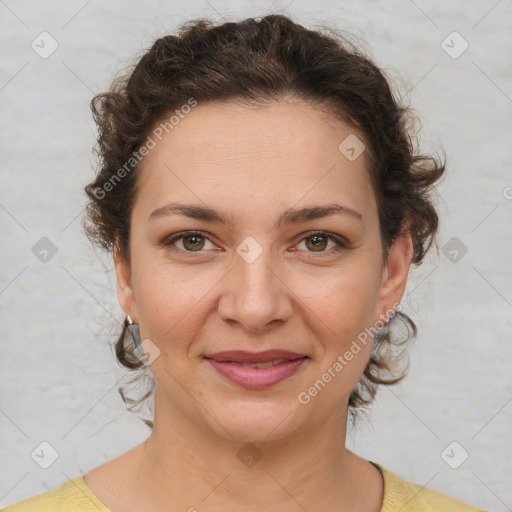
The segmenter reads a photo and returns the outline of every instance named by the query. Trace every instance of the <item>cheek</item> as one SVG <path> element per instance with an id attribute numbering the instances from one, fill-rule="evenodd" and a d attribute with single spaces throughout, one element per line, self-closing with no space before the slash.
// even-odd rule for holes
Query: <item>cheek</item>
<path id="1" fill-rule="evenodd" d="M 206 301 L 220 278 L 215 271 L 207 272 L 194 265 L 179 267 L 161 261 L 161 257 L 157 258 L 148 251 L 148 255 L 142 255 L 138 260 L 134 257 L 133 272 L 133 282 L 142 337 L 150 339 L 165 351 L 177 351 L 183 349 L 183 344 L 193 337 L 205 320 L 204 316 L 208 313 L 205 308 Z"/>
<path id="2" fill-rule="evenodd" d="M 315 335 L 322 347 L 316 354 L 319 359 L 318 378 L 330 379 L 337 384 L 329 387 L 328 394 L 332 394 L 333 400 L 341 394 L 349 393 L 359 380 L 368 362 L 373 344 L 374 324 L 379 315 L 376 315 L 379 284 L 379 273 L 375 271 L 375 264 L 371 265 L 359 257 L 357 263 L 354 261 L 350 268 L 341 269 L 326 282 L 325 292 L 312 301 L 313 320 L 316 326 Z"/>
<path id="3" fill-rule="evenodd" d="M 363 281 L 353 274 L 348 278 L 340 278 L 329 287 L 329 296 L 324 297 L 315 307 L 314 311 L 323 320 L 315 322 L 318 327 L 316 334 L 318 339 L 322 346 L 323 354 L 318 353 L 320 366 L 319 373 L 324 375 L 326 379 L 331 379 L 337 383 L 330 391 L 334 396 L 338 396 L 340 392 L 349 393 L 359 380 L 369 360 L 373 344 L 373 338 L 377 304 L 375 283 L 371 280 Z"/>
<path id="4" fill-rule="evenodd" d="M 379 276 L 374 267 L 361 260 L 357 264 L 349 265 L 321 279 L 323 285 L 316 295 L 309 298 L 311 308 L 330 330 L 344 338 L 348 335 L 354 335 L 375 321 L 377 312 L 379 283 Z M 314 285 L 318 288 L 318 282 Z"/>

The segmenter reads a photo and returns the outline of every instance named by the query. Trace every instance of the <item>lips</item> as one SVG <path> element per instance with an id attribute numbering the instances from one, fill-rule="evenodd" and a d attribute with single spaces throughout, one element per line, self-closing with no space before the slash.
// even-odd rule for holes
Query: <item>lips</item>
<path id="1" fill-rule="evenodd" d="M 243 351 L 226 351 L 204 356 L 213 368 L 223 377 L 239 385 L 249 389 L 260 389 L 272 386 L 294 375 L 308 358 L 302 354 L 281 350 L 270 350 L 254 353 Z"/>
<path id="2" fill-rule="evenodd" d="M 260 352 L 249 352 L 237 350 L 235 351 L 228 351 L 220 352 L 205 356 L 206 358 L 221 362 L 232 362 L 244 364 L 259 363 L 265 363 L 278 360 L 294 360 L 305 356 L 301 354 L 283 350 L 274 349 Z"/>

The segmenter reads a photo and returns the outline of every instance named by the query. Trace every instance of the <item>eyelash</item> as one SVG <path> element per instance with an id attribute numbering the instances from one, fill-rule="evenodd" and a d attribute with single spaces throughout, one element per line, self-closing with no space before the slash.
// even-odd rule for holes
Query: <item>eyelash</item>
<path id="1" fill-rule="evenodd" d="M 327 238 L 335 242 L 338 246 L 328 251 L 306 251 L 315 255 L 327 255 L 340 252 L 344 250 L 350 249 L 349 244 L 339 237 L 329 232 L 323 231 L 311 231 L 306 233 L 304 237 L 299 242 L 299 243 L 306 239 L 316 236 Z M 161 244 L 165 247 L 171 246 L 178 241 L 188 237 L 199 236 L 211 242 L 210 238 L 203 231 L 188 231 L 184 232 L 178 233 L 170 238 L 165 239 Z M 202 253 L 205 251 L 188 251 L 179 249 L 180 252 L 193 253 Z"/>

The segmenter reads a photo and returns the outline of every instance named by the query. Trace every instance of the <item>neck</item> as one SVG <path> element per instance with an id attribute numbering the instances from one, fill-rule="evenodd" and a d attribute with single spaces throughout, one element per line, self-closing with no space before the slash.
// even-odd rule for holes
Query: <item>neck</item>
<path id="1" fill-rule="evenodd" d="M 173 510 L 204 510 L 229 512 L 236 510 L 282 512 L 301 510 L 323 510 L 379 510 L 382 502 L 381 491 L 372 498 L 365 496 L 369 478 L 375 478 L 375 468 L 345 448 L 347 410 L 346 403 L 340 404 L 326 420 L 295 432 L 283 439 L 266 442 L 246 443 L 225 439 L 196 423 L 170 407 L 168 403 L 156 394 L 155 415 L 152 434 L 141 447 L 138 463 L 135 487 L 145 490 L 144 503 L 152 502 L 154 510 L 169 510 L 169 504 L 173 503 Z"/>

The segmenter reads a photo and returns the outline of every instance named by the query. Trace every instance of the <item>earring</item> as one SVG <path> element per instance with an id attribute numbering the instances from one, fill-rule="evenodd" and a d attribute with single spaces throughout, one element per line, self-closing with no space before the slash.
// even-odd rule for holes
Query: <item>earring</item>
<path id="1" fill-rule="evenodd" d="M 124 322 L 127 329 L 130 333 L 136 345 L 139 345 L 141 341 L 140 338 L 139 324 L 134 322 L 133 321 L 129 315 L 127 315 Z"/>

